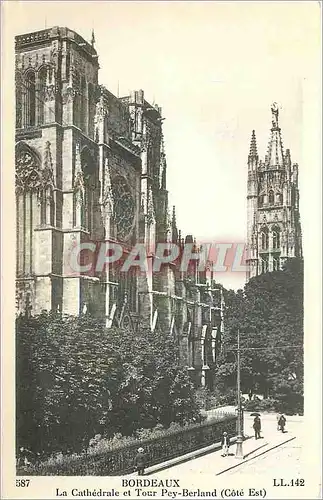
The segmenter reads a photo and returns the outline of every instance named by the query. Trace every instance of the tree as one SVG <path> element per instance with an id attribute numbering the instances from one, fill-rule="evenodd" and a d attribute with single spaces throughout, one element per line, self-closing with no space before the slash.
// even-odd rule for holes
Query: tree
<path id="1" fill-rule="evenodd" d="M 17 443 L 36 452 L 49 453 L 53 451 L 79 451 L 87 447 L 90 438 L 98 433 L 111 437 L 116 431 L 129 436 L 138 429 L 153 427 L 158 423 L 167 426 L 173 421 L 181 423 L 194 418 L 199 413 L 194 403 L 193 388 L 185 369 L 179 366 L 176 342 L 168 335 L 142 331 L 136 334 L 117 328 L 106 329 L 101 321 L 90 317 L 62 317 L 57 314 L 44 314 L 33 318 L 18 318 L 16 327 L 17 351 Z"/>
<path id="2" fill-rule="evenodd" d="M 236 381 L 236 359 L 235 352 L 237 344 L 237 330 L 240 329 L 241 346 L 243 349 L 241 359 L 241 382 L 243 392 L 253 391 L 278 400 L 278 406 L 286 408 L 289 404 L 294 411 L 301 411 L 303 394 L 303 266 L 302 261 L 295 259 L 288 260 L 283 270 L 264 274 L 251 279 L 244 288 L 236 293 L 232 291 L 226 291 L 225 298 L 227 307 L 226 312 L 226 326 L 225 343 L 217 374 L 219 386 L 226 390 L 234 388 Z"/>

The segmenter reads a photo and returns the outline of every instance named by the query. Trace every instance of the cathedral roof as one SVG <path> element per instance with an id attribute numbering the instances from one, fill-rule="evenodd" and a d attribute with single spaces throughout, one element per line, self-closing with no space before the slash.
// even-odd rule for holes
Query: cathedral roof
<path id="1" fill-rule="evenodd" d="M 273 103 L 271 107 L 272 117 L 272 125 L 270 138 L 269 142 L 267 155 L 266 156 L 265 163 L 266 167 L 281 168 L 284 166 L 284 156 L 282 140 L 281 135 L 281 130 L 278 123 L 278 115 L 279 113 L 277 104 Z"/>

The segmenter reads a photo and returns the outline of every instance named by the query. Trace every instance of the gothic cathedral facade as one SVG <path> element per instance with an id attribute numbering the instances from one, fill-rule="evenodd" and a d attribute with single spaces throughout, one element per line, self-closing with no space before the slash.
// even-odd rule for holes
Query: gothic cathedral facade
<path id="1" fill-rule="evenodd" d="M 250 150 L 248 158 L 247 205 L 247 251 L 248 279 L 264 273 L 279 270 L 287 259 L 295 257 L 302 258 L 302 247 L 299 205 L 298 172 L 298 164 L 292 164 L 289 148 L 284 152 L 278 118 L 279 114 L 278 107 L 276 103 L 271 106 L 272 118 L 272 124 L 267 154 L 264 161 L 259 160 L 256 141 L 255 131 L 252 132 Z"/>
<path id="2" fill-rule="evenodd" d="M 187 275 L 173 264 L 165 265 L 158 274 L 121 272 L 122 262 L 137 242 L 144 243 L 151 257 L 158 242 L 172 242 L 182 248 L 185 242 L 195 245 L 190 235 L 183 239 L 176 225 L 175 211 L 168 208 L 167 169 L 162 126 L 163 120 L 161 108 L 146 101 L 143 90 L 134 91 L 125 97 L 116 97 L 98 81 L 99 66 L 94 37 L 90 43 L 69 28 L 55 27 L 37 32 L 16 36 L 16 147 L 15 158 L 16 180 L 16 300 L 17 314 L 38 314 L 43 310 L 72 315 L 89 314 L 104 318 L 107 325 L 136 329 L 147 327 L 167 331 L 178 339 L 182 363 L 187 366 L 196 384 L 212 387 L 214 369 L 223 331 L 223 305 L 222 290 L 215 286 L 214 277 L 198 272 Z M 123 244 L 123 254 L 118 264 L 91 272 L 71 272 L 68 256 L 76 246 L 93 241 Z"/>

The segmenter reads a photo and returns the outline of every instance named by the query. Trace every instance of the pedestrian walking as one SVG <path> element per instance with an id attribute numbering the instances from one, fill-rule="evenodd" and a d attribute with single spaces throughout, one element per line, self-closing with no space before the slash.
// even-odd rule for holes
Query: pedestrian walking
<path id="1" fill-rule="evenodd" d="M 227 432 L 223 432 L 222 441 L 221 439 L 222 453 L 222 457 L 228 456 L 229 452 L 230 440 L 228 435 Z"/>
<path id="2" fill-rule="evenodd" d="M 281 414 L 278 421 L 279 430 L 283 431 L 281 432 L 284 433 L 285 431 L 286 419 L 284 415 L 282 414 Z"/>
<path id="3" fill-rule="evenodd" d="M 139 448 L 136 456 L 134 462 L 136 471 L 138 472 L 138 475 L 144 475 L 144 472 L 147 465 L 147 458 L 146 453 L 145 453 L 143 448 Z"/>
<path id="4" fill-rule="evenodd" d="M 257 439 L 261 438 L 260 434 L 261 428 L 261 421 L 259 416 L 256 416 L 254 419 L 253 428 L 255 432 L 255 439 Z"/>

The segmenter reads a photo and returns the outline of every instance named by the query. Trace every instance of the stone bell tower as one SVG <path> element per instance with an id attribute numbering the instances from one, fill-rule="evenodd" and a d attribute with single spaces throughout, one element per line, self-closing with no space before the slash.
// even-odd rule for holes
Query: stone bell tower
<path id="1" fill-rule="evenodd" d="M 252 133 L 248 163 L 247 204 L 247 248 L 248 256 L 247 263 L 249 267 L 248 278 L 267 272 L 279 270 L 286 259 L 293 257 L 302 257 L 301 229 L 299 207 L 298 170 L 298 164 L 292 164 L 289 148 L 284 151 L 282 142 L 281 131 L 278 120 L 279 114 L 278 106 L 275 102 L 271 107 L 272 119 L 272 124 L 267 154 L 264 161 L 259 160 L 257 149 L 255 130 Z"/>

